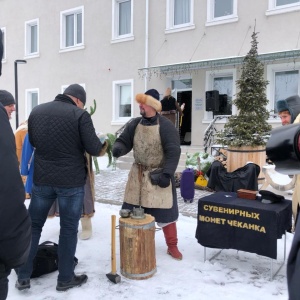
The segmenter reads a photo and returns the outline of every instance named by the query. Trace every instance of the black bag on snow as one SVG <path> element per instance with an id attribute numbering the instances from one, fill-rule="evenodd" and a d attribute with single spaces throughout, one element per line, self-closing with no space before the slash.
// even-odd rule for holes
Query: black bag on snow
<path id="1" fill-rule="evenodd" d="M 35 278 L 45 274 L 47 274 L 55 271 L 58 270 L 58 253 L 57 255 L 58 245 L 55 243 L 50 241 L 46 241 L 44 242 L 38 246 L 38 250 L 36 255 L 33 261 L 33 269 L 32 273 L 31 278 Z M 74 266 L 78 265 L 78 260 L 75 256 L 74 259 Z"/>

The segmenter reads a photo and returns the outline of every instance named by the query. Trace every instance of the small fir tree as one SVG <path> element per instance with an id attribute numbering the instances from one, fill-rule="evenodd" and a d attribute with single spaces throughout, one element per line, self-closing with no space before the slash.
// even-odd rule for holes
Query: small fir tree
<path id="1" fill-rule="evenodd" d="M 224 130 L 217 134 L 217 142 L 224 145 L 236 147 L 247 146 L 262 146 L 266 145 L 268 135 L 271 130 L 271 126 L 267 122 L 269 117 L 269 113 L 266 108 L 269 101 L 267 100 L 265 91 L 268 81 L 264 80 L 264 66 L 258 59 L 257 44 L 257 33 L 254 31 L 252 35 L 251 48 L 243 61 L 241 77 L 236 82 L 239 91 L 237 94 L 236 98 L 233 102 L 236 106 L 238 110 L 238 115 L 233 115 L 228 118 L 228 122 L 224 126 Z"/>

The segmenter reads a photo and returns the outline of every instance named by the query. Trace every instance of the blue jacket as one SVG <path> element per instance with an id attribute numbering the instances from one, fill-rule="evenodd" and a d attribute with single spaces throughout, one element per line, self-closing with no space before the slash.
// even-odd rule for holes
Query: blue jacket
<path id="1" fill-rule="evenodd" d="M 30 144 L 28 133 L 27 133 L 25 137 L 22 149 L 21 164 L 21 175 L 26 176 L 27 176 L 25 187 L 26 194 L 27 193 L 31 194 L 31 193 L 33 181 L 34 159 L 34 147 Z"/>

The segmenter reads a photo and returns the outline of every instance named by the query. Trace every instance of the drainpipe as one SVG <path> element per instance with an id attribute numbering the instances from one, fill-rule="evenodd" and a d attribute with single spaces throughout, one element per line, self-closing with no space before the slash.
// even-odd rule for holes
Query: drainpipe
<path id="1" fill-rule="evenodd" d="M 149 38 L 148 33 L 149 35 L 149 0 L 146 0 L 146 8 L 145 25 L 145 64 L 144 68 L 147 68 L 148 68 L 148 52 Z M 146 70 L 146 75 L 144 78 L 144 90 L 146 91 L 148 90 L 147 86 L 148 82 L 148 73 L 147 69 Z"/>

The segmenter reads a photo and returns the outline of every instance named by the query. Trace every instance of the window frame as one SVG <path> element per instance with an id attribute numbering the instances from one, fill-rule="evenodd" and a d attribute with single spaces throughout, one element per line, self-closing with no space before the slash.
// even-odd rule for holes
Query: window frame
<path id="1" fill-rule="evenodd" d="M 112 0 L 112 39 L 111 43 L 122 42 L 132 40 L 134 39 L 133 30 L 133 14 L 134 0 Z M 119 4 L 127 1 L 131 1 L 131 9 L 130 28 L 130 32 L 126 34 L 121 35 L 120 36 L 118 31 L 119 31 Z"/>
<path id="2" fill-rule="evenodd" d="M 70 51 L 82 49 L 84 48 L 84 6 L 78 6 L 78 7 L 66 10 L 60 12 L 60 50 L 61 52 L 66 51 Z M 79 43 L 77 43 L 77 35 L 76 37 L 77 26 L 75 26 L 74 31 L 74 45 L 68 46 L 66 46 L 66 17 L 70 15 L 75 15 L 79 13 L 83 14 L 82 15 L 82 26 L 81 30 L 82 34 L 82 41 Z M 76 17 L 74 22 L 76 23 Z"/>
<path id="3" fill-rule="evenodd" d="M 167 0 L 166 11 L 166 28 L 165 33 L 180 32 L 178 31 L 190 30 L 195 28 L 194 19 L 194 0 L 189 0 L 190 2 L 190 19 L 188 23 L 184 23 L 177 25 L 174 24 L 174 18 L 175 10 L 174 12 L 175 7 L 174 2 L 176 0 Z"/>
<path id="4" fill-rule="evenodd" d="M 126 80 L 121 80 L 113 81 L 112 84 L 112 89 L 113 99 L 112 103 L 113 107 L 112 112 L 112 125 L 122 125 L 129 121 L 133 117 L 134 113 L 134 85 L 134 80 L 132 79 L 128 79 Z M 131 115 L 128 117 L 121 117 L 119 116 L 120 96 L 119 90 L 120 86 L 124 86 L 125 85 L 130 85 L 131 87 Z"/>
<path id="5" fill-rule="evenodd" d="M 211 26 L 228 23 L 237 22 L 238 20 L 237 6 L 238 4 L 237 0 L 232 0 L 233 2 L 233 13 L 230 15 L 214 18 L 214 6 L 215 0 L 207 0 L 207 20 L 205 25 L 207 26 Z"/>
<path id="6" fill-rule="evenodd" d="M 300 1 L 291 4 L 276 6 L 276 0 L 269 0 L 268 3 L 268 9 L 265 14 L 268 16 L 269 15 L 273 15 L 285 13 L 291 12 L 295 11 L 300 10 Z"/>
<path id="7" fill-rule="evenodd" d="M 236 94 L 236 87 L 237 73 L 237 69 L 233 68 L 235 69 L 225 69 L 209 71 L 206 71 L 205 80 L 205 91 L 209 91 L 214 89 L 213 88 L 214 78 L 227 77 L 232 76 L 232 83 L 233 81 L 232 90 L 232 101 L 234 101 Z M 205 107 L 203 123 L 211 122 L 213 119 L 213 112 L 207 111 L 206 110 L 206 99 L 203 101 L 205 102 L 204 109 Z M 232 104 L 232 115 L 234 115 L 237 113 L 237 109 L 235 105 Z M 217 123 L 226 123 L 226 118 L 217 121 Z"/>
<path id="8" fill-rule="evenodd" d="M 33 108 L 32 105 L 32 97 L 31 97 L 33 93 L 37 93 L 38 97 L 37 95 L 38 100 L 37 105 L 40 104 L 40 97 L 39 88 L 32 88 L 30 89 L 26 89 L 25 92 L 25 100 L 26 98 L 25 107 L 25 119 L 27 120 Z"/>
<path id="9" fill-rule="evenodd" d="M 25 57 L 27 58 L 31 57 L 35 57 L 39 55 L 39 18 L 37 18 L 25 22 Z M 36 41 L 37 43 L 37 51 L 33 52 L 31 52 L 31 27 L 36 25 L 37 27 Z"/>
<path id="10" fill-rule="evenodd" d="M 5 63 L 6 61 L 6 57 L 7 59 L 6 54 L 6 27 L 1 27 L 0 30 L 2 31 L 3 41 L 3 52 L 2 63 Z"/>
<path id="11" fill-rule="evenodd" d="M 267 97 L 269 101 L 267 108 L 270 111 L 274 109 L 275 107 L 275 75 L 277 72 L 292 71 L 297 71 L 299 72 L 298 85 L 298 95 L 300 91 L 300 62 L 290 62 L 292 63 L 272 64 L 268 65 L 267 68 L 267 79 L 269 82 L 266 89 Z M 272 115 L 275 112 L 271 112 Z M 272 116 L 270 116 L 271 120 Z M 280 123 L 280 119 L 278 122 Z"/>

